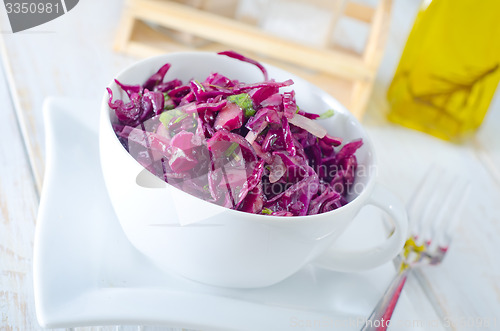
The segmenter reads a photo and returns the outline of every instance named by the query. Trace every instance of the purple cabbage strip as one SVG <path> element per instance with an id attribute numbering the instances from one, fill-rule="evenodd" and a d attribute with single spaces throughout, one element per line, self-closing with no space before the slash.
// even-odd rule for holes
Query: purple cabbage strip
<path id="1" fill-rule="evenodd" d="M 168 70 L 170 69 L 171 65 L 167 63 L 161 67 L 157 72 L 147 79 L 145 83 L 142 85 L 143 89 L 154 90 L 154 88 L 162 82 Z"/>
<path id="2" fill-rule="evenodd" d="M 302 178 L 302 179 L 285 190 L 278 195 L 268 201 L 265 205 L 265 207 L 270 209 L 274 212 L 288 211 L 289 212 L 296 216 L 303 216 L 307 214 L 311 200 L 318 190 L 319 184 L 319 178 L 312 168 L 304 165 L 308 174 Z"/>
<path id="3" fill-rule="evenodd" d="M 128 96 L 130 98 L 132 94 L 136 93 L 137 94 L 141 92 L 142 90 L 142 89 L 141 85 L 128 85 L 120 83 L 119 81 L 115 79 L 115 83 L 120 86 L 120 87 Z"/>
<path id="4" fill-rule="evenodd" d="M 261 83 L 247 84 L 242 84 L 234 88 L 234 94 L 238 94 L 246 92 L 253 89 L 267 87 L 272 87 L 279 88 L 288 86 L 293 85 L 293 80 L 290 79 L 283 82 L 267 81 Z"/>
<path id="5" fill-rule="evenodd" d="M 177 87 L 182 85 L 182 83 L 180 80 L 176 79 L 170 81 L 161 83 L 155 86 L 155 92 L 163 92 L 161 93 L 167 92 Z"/>
<path id="6" fill-rule="evenodd" d="M 167 92 L 168 96 L 172 98 L 177 98 L 179 99 L 185 96 L 192 91 L 189 85 L 180 85 L 182 86 L 177 86 L 177 87 Z"/>
<path id="7" fill-rule="evenodd" d="M 145 90 L 142 100 L 144 102 L 150 104 L 155 115 L 158 115 L 163 112 L 164 106 L 164 97 L 163 93 L 159 92 L 151 92 L 147 90 Z"/>
<path id="8" fill-rule="evenodd" d="M 224 88 L 228 89 L 229 88 L 235 87 L 235 83 L 239 83 L 238 82 L 230 79 L 218 73 L 212 73 L 206 78 L 205 83 L 206 83 L 213 87 Z"/>
<path id="9" fill-rule="evenodd" d="M 142 102 L 141 96 L 137 93 L 132 93 L 129 102 L 125 103 L 121 100 L 112 101 L 113 95 L 111 89 L 107 88 L 109 96 L 108 104 L 110 108 L 114 110 L 117 117 L 121 124 L 128 125 L 138 125 L 142 119 L 146 119 L 151 114 L 152 106 L 150 110 L 147 104 Z"/>
<path id="10" fill-rule="evenodd" d="M 363 145 L 363 141 L 361 139 L 357 139 L 348 143 L 343 146 L 336 156 L 337 160 L 339 161 L 354 154 L 358 148 L 359 148 Z"/>
<path id="11" fill-rule="evenodd" d="M 266 85 L 268 86 L 263 86 L 258 88 L 254 88 L 249 94 L 252 100 L 255 105 L 260 105 L 263 103 L 262 102 L 275 95 L 280 95 L 279 92 L 279 87 L 271 85 Z"/>
<path id="12" fill-rule="evenodd" d="M 321 138 L 321 141 L 328 145 L 334 146 L 338 146 L 342 144 L 342 139 L 337 137 L 333 137 L 327 134 L 325 137 Z M 355 150 L 359 147 L 362 145 L 360 145 L 353 150 Z"/>
<path id="13" fill-rule="evenodd" d="M 295 93 L 296 92 L 292 91 L 291 92 L 287 92 L 283 93 L 284 114 L 288 119 L 293 117 L 296 113 L 297 111 L 297 107 L 295 99 Z"/>
<path id="14" fill-rule="evenodd" d="M 309 113 L 304 111 L 300 109 L 299 109 L 297 113 L 300 115 L 301 115 L 310 119 L 314 120 L 320 117 L 320 115 L 319 114 Z"/>
<path id="15" fill-rule="evenodd" d="M 293 141 L 292 134 L 290 130 L 290 126 L 289 126 L 287 118 L 285 117 L 286 116 L 282 117 L 282 122 L 283 136 L 287 152 L 292 156 L 296 156 L 296 148 Z"/>
<path id="16" fill-rule="evenodd" d="M 264 76 L 264 80 L 267 81 L 268 79 L 268 75 L 267 71 L 264 66 L 263 66 L 258 62 L 254 60 L 244 56 L 236 52 L 229 50 L 231 51 L 225 51 L 217 53 L 220 55 L 223 55 L 240 60 L 240 61 L 247 62 L 253 64 L 259 68 L 262 72 Z"/>

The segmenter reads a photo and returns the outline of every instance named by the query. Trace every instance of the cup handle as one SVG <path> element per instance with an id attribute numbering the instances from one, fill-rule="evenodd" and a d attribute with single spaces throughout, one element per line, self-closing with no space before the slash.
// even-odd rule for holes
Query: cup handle
<path id="1" fill-rule="evenodd" d="M 376 184 L 367 204 L 375 206 L 385 211 L 391 218 L 395 227 L 391 236 L 384 242 L 378 246 L 364 250 L 352 251 L 342 250 L 331 246 L 326 252 L 313 261 L 314 265 L 336 271 L 352 272 L 368 270 L 381 265 L 393 259 L 402 249 L 407 238 L 408 224 L 408 220 L 406 211 L 403 205 L 397 197 L 385 188 L 379 184 Z"/>

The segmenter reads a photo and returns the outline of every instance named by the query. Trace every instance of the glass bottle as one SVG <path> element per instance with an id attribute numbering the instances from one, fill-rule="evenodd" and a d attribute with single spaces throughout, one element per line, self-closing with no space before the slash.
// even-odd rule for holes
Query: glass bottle
<path id="1" fill-rule="evenodd" d="M 500 79 L 500 0 L 425 0 L 414 24 L 387 95 L 390 106 L 388 117 L 390 121 L 425 132 L 446 140 L 459 141 L 474 133 L 483 120 Z"/>

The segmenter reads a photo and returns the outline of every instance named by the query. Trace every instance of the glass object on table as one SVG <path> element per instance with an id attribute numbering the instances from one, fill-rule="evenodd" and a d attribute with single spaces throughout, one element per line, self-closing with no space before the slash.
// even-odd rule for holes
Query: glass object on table
<path id="1" fill-rule="evenodd" d="M 483 121 L 500 79 L 500 0 L 425 0 L 414 24 L 387 95 L 390 105 L 389 120 L 417 130 L 423 131 L 446 140 L 461 141 L 474 133 Z"/>

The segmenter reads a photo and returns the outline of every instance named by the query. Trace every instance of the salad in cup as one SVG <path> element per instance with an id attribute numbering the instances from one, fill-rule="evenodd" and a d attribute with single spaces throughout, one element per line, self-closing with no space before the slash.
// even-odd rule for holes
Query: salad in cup
<path id="1" fill-rule="evenodd" d="M 128 100 L 115 99 L 110 88 L 108 105 L 116 113 L 116 121 L 112 126 L 123 147 L 146 169 L 169 184 L 197 197 L 221 206 L 244 212 L 280 216 L 300 216 L 324 213 L 347 204 L 347 194 L 355 179 L 357 166 L 356 151 L 363 143 L 362 139 L 343 142 L 342 138 L 329 135 L 321 125 L 321 119 L 336 115 L 333 109 L 320 110 L 321 115 L 309 112 L 296 103 L 292 80 L 278 81 L 268 77 L 266 69 L 259 63 L 232 51 L 218 53 L 254 64 L 262 71 L 263 81 L 256 83 L 247 83 L 213 72 L 202 81 L 194 79 L 187 81 L 164 79 L 171 66 L 168 62 L 144 82 L 132 86 L 115 81 L 128 97 Z"/>

